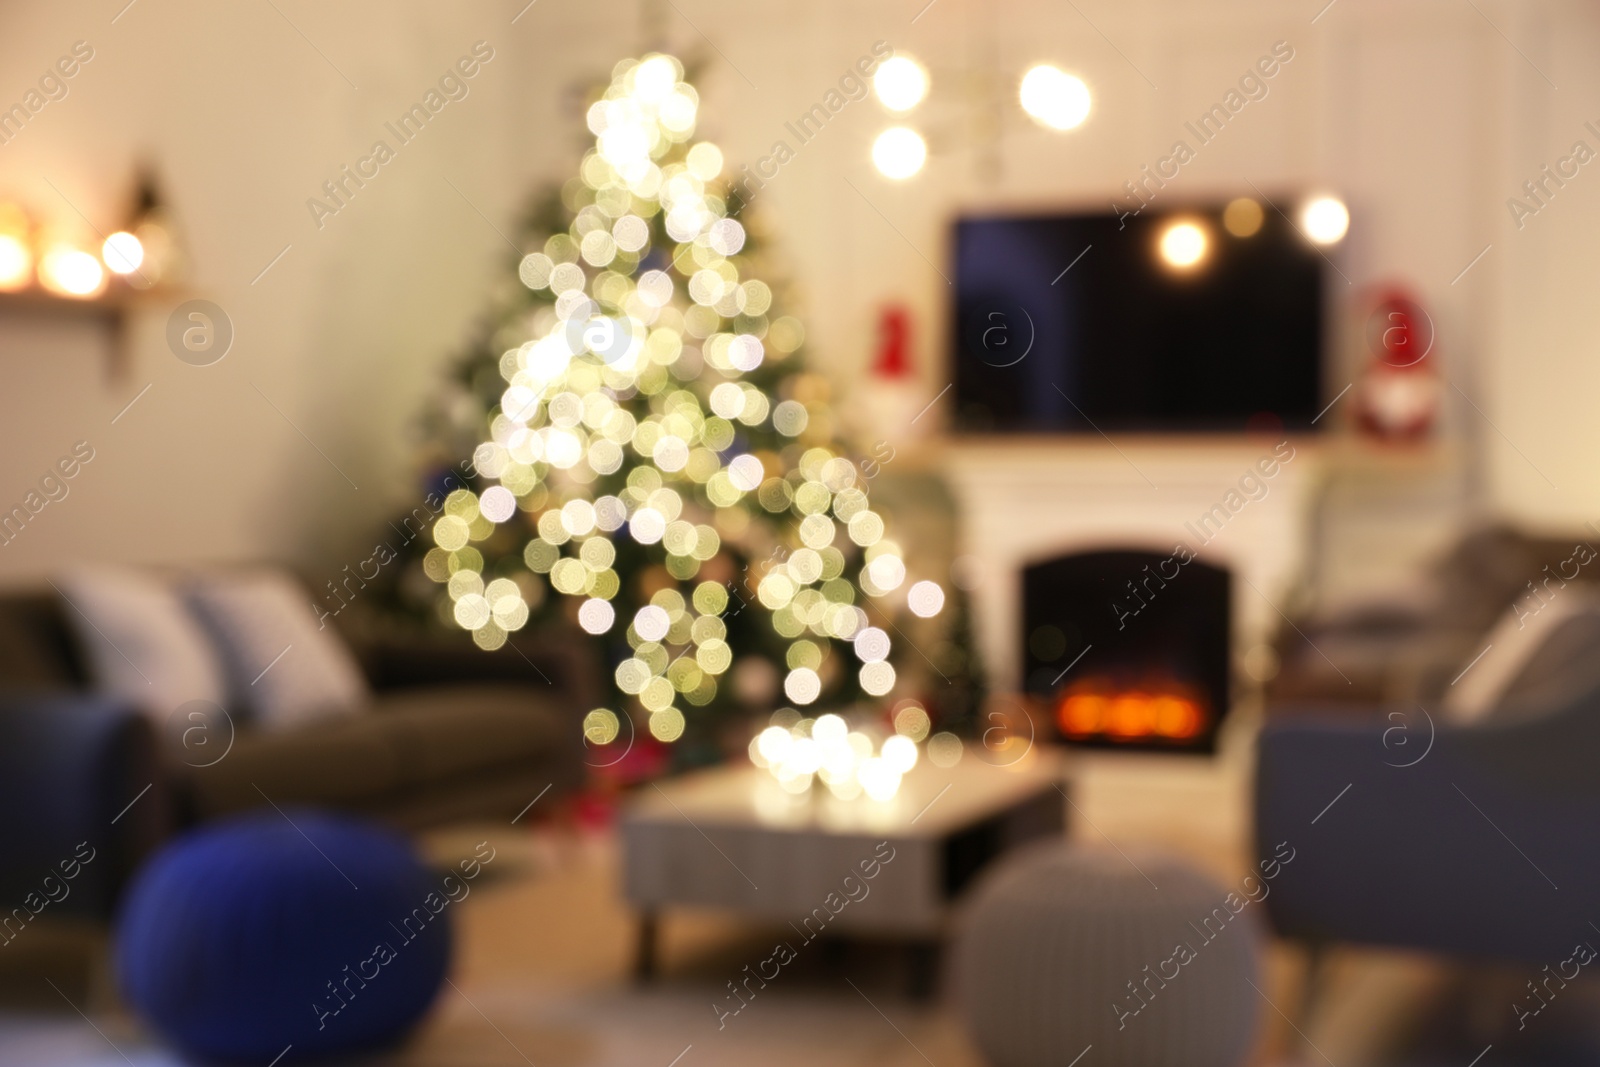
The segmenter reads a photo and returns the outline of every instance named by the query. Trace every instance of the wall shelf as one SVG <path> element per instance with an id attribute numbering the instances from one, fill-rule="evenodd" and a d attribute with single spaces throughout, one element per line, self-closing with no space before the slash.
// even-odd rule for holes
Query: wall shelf
<path id="1" fill-rule="evenodd" d="M 35 289 L 11 293 L 0 293 L 0 320 L 16 317 L 54 320 L 72 323 L 83 322 L 100 325 L 108 334 L 108 381 L 122 381 L 131 366 L 130 325 L 133 315 L 171 307 L 185 299 L 184 295 L 169 289 L 139 291 L 124 288 L 86 299 L 67 297 Z"/>

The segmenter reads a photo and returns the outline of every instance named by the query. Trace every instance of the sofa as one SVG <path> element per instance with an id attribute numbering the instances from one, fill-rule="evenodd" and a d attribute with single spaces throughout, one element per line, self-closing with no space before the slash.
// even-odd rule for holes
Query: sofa
<path id="1" fill-rule="evenodd" d="M 1600 532 L 1581 528 L 1564 537 L 1538 535 L 1498 522 L 1473 528 L 1412 580 L 1385 597 L 1319 607 L 1293 614 L 1293 625 L 1281 627 L 1275 646 L 1280 667 L 1265 689 L 1268 711 L 1277 713 L 1345 706 L 1357 712 L 1378 704 L 1418 702 L 1431 706 L 1447 693 L 1463 668 L 1483 649 L 1490 629 L 1520 602 L 1529 610 L 1571 588 L 1600 589 L 1600 560 L 1588 554 L 1600 549 Z"/>
<path id="2" fill-rule="evenodd" d="M 409 830 L 470 818 L 512 818 L 548 789 L 547 806 L 583 783 L 585 772 L 581 719 L 598 699 L 599 681 L 587 643 L 566 634 L 517 633 L 515 642 L 491 654 L 477 649 L 465 633 L 379 632 L 346 635 L 373 694 L 368 706 L 351 715 L 270 731 L 240 720 L 214 730 L 206 760 L 192 758 L 164 726 L 132 707 L 91 691 L 84 655 L 59 597 L 49 592 L 0 595 L 0 904 L 7 910 L 29 898 L 56 914 L 106 918 L 131 870 L 160 842 L 181 828 L 254 808 L 318 807 L 357 813 Z M 76 872 L 57 903 L 43 880 L 59 885 L 64 863 Z M 73 860 L 80 842 L 93 861 Z"/>

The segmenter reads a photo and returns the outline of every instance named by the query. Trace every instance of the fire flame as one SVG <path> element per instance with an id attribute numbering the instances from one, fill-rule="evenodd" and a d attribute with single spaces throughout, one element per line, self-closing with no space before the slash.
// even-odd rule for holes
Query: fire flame
<path id="1" fill-rule="evenodd" d="M 1208 719 L 1204 704 L 1191 690 L 1178 684 L 1161 682 L 1119 686 L 1108 680 L 1088 680 L 1060 694 L 1056 707 L 1056 718 L 1061 734 L 1068 739 L 1104 738 L 1114 741 L 1154 740 L 1184 741 L 1195 738 L 1203 732 Z"/>

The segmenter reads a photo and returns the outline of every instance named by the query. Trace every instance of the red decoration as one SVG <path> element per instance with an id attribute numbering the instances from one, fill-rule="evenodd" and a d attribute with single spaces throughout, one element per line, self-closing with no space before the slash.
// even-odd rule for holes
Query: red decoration
<path id="1" fill-rule="evenodd" d="M 1390 286 L 1376 294 L 1373 310 L 1367 318 L 1365 340 L 1373 358 L 1357 383 L 1356 408 L 1359 425 L 1366 433 L 1384 440 L 1414 440 L 1428 435 L 1436 419 L 1442 390 L 1431 358 L 1436 338 L 1433 320 L 1408 291 L 1399 286 Z"/>
<path id="2" fill-rule="evenodd" d="M 879 378 L 892 379 L 911 377 L 910 339 L 911 325 L 909 311 L 903 305 L 886 305 L 880 310 L 878 332 L 878 348 L 872 368 L 873 374 Z"/>

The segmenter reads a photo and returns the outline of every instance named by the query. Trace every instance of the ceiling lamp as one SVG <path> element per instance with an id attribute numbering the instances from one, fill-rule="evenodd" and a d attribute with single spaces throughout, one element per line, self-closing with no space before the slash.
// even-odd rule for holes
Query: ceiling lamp
<path id="1" fill-rule="evenodd" d="M 884 62 L 873 77 L 873 88 L 880 102 L 892 112 L 906 112 L 917 106 L 926 96 L 929 85 L 929 77 L 922 65 L 908 56 L 895 56 Z"/>
<path id="2" fill-rule="evenodd" d="M 1320 196 L 1307 202 L 1301 212 L 1301 226 L 1306 236 L 1315 243 L 1323 245 L 1335 244 L 1346 235 L 1349 223 L 1349 212 L 1341 200 L 1331 196 Z"/>
<path id="3" fill-rule="evenodd" d="M 1084 122 L 1092 106 L 1088 87 L 1081 79 L 1049 64 L 1039 64 L 1028 70 L 1022 78 L 1020 88 L 1021 108 L 1037 123 L 1055 131 L 1073 130 Z M 901 54 L 882 62 L 872 78 L 873 92 L 884 109 L 897 114 L 907 114 L 927 101 L 932 80 L 926 67 L 912 56 Z M 920 172 L 926 162 L 928 147 L 921 133 L 902 125 L 882 131 L 872 146 L 872 158 L 877 171 L 892 180 L 903 180 Z M 974 95 L 969 103 L 986 114 L 1000 114 L 1002 122 L 983 124 L 994 129 L 987 151 L 998 152 L 996 142 L 1003 128 L 1011 126 L 1009 110 L 1002 108 L 994 93 L 1006 81 L 987 72 L 967 72 L 946 80 L 952 83 L 984 85 L 983 93 Z M 944 137 L 936 126 L 933 135 L 937 143 Z"/>
<path id="4" fill-rule="evenodd" d="M 1084 121 L 1090 110 L 1091 102 L 1088 88 L 1082 80 L 1051 65 L 1041 64 L 1028 69 L 1021 82 L 1019 96 L 1023 110 L 1042 125 L 1055 130 L 1068 130 L 1076 127 Z"/>
<path id="5" fill-rule="evenodd" d="M 872 147 L 872 159 L 875 166 L 884 176 L 894 180 L 904 180 L 918 173 L 925 164 L 927 153 L 926 143 L 916 131 L 906 127 L 892 127 L 879 134 Z"/>

